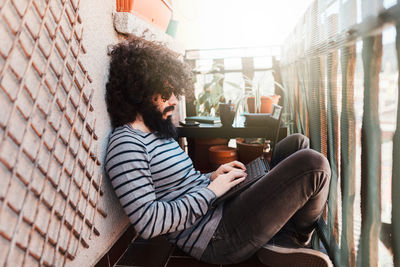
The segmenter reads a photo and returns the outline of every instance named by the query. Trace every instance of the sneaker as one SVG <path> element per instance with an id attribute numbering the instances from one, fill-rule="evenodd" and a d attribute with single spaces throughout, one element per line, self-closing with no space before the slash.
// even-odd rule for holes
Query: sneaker
<path id="1" fill-rule="evenodd" d="M 257 253 L 257 256 L 261 263 L 271 267 L 292 267 L 333 267 L 332 263 L 327 255 L 319 251 L 308 248 L 289 248 L 277 245 L 267 244 L 260 249 Z"/>
<path id="2" fill-rule="evenodd" d="M 281 247 L 292 248 L 311 248 L 311 240 L 312 232 L 308 235 L 301 236 L 295 232 L 286 230 L 285 229 L 281 229 L 268 243 L 270 245 L 276 245 Z"/>

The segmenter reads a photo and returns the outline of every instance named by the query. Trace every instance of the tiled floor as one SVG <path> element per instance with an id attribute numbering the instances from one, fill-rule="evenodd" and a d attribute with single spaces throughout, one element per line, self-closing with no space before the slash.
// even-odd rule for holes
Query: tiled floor
<path id="1" fill-rule="evenodd" d="M 202 263 L 187 255 L 167 242 L 165 238 L 159 237 L 148 241 L 142 240 L 137 240 L 133 243 L 130 246 L 119 260 L 115 266 L 118 267 L 125 267 L 129 266 L 134 267 L 220 267 L 223 265 L 217 265 Z M 261 264 L 255 256 L 245 262 L 233 265 L 228 265 L 231 267 L 265 267 L 265 265 Z"/>

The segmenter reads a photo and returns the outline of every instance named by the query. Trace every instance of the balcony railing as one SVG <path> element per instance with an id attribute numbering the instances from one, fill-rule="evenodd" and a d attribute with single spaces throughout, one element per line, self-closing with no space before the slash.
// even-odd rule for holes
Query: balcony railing
<path id="1" fill-rule="evenodd" d="M 400 266 L 400 197 L 396 190 L 400 189 L 400 138 L 398 126 L 400 121 L 398 94 L 398 71 L 400 39 L 399 31 L 400 5 L 381 1 L 314 1 L 283 47 L 281 57 L 281 66 L 282 78 L 287 97 L 286 109 L 290 110 L 295 122 L 293 131 L 305 133 L 310 137 L 313 148 L 322 152 L 327 156 L 331 164 L 332 176 L 326 222 L 320 220 L 319 233 L 335 266 Z"/>

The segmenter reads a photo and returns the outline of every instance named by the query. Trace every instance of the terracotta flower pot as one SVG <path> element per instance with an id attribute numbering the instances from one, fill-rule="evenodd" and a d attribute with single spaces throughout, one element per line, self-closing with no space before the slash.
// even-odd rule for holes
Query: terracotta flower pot
<path id="1" fill-rule="evenodd" d="M 261 104 L 260 113 L 271 113 L 272 104 L 278 104 L 280 97 L 280 95 L 272 95 L 270 96 L 261 96 L 260 101 L 261 99 Z"/>
<path id="2" fill-rule="evenodd" d="M 117 12 L 131 12 L 133 9 L 133 4 L 135 0 L 116 0 L 117 9 L 116 7 Z"/>
<path id="3" fill-rule="evenodd" d="M 213 169 L 215 170 L 221 165 L 238 159 L 237 149 L 235 148 L 229 147 L 225 145 L 220 145 L 216 146 L 213 146 L 209 148 L 209 160 Z"/>
<path id="4" fill-rule="evenodd" d="M 132 13 L 136 16 L 152 24 L 165 32 L 172 15 L 172 7 L 169 0 L 116 0 L 117 8 L 117 12 L 128 12 Z"/>
<path id="5" fill-rule="evenodd" d="M 250 162 L 256 158 L 262 155 L 263 155 L 264 145 L 265 144 L 250 144 L 244 143 L 244 139 L 242 138 L 237 138 L 236 141 L 237 146 L 238 160 L 244 164 L 246 164 Z"/>
<path id="6" fill-rule="evenodd" d="M 255 97 L 253 96 L 249 96 L 247 99 L 248 112 L 251 113 L 256 113 L 255 106 Z"/>
<path id="7" fill-rule="evenodd" d="M 209 160 L 209 148 L 216 145 L 227 145 L 229 141 L 228 139 L 220 138 L 198 138 L 194 139 L 194 167 L 202 173 L 206 173 L 212 171 L 212 167 Z"/>

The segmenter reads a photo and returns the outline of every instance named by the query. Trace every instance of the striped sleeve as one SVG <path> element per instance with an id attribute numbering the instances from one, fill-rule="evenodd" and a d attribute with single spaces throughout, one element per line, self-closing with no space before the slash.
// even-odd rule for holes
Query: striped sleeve
<path id="1" fill-rule="evenodd" d="M 151 238 L 156 236 L 181 230 L 191 226 L 207 213 L 212 201 L 216 198 L 215 194 L 207 188 L 202 188 L 195 192 L 186 193 L 178 198 L 170 201 L 160 201 L 156 199 L 153 181 L 149 167 L 150 161 L 145 145 L 134 139 L 127 141 L 125 137 L 124 141 L 114 142 L 112 147 L 109 147 L 106 163 L 106 170 L 116 193 L 125 211 L 136 230 L 142 238 Z M 119 146 L 120 142 L 124 144 Z"/>
<path id="2" fill-rule="evenodd" d="M 204 175 L 210 182 L 211 180 L 212 172 L 208 172 L 210 173 L 205 173 Z"/>

